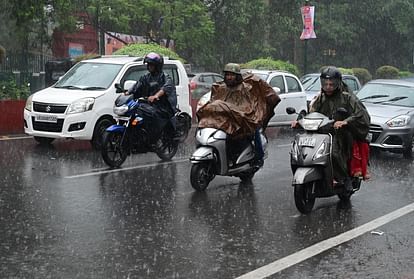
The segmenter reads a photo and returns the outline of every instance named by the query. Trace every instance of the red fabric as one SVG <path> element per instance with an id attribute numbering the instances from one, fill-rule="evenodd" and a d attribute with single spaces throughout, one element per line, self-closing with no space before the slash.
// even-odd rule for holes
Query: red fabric
<path id="1" fill-rule="evenodd" d="M 368 171 L 369 151 L 369 145 L 367 142 L 359 141 L 354 141 L 353 144 L 352 153 L 352 157 L 349 163 L 349 168 L 351 177 L 352 176 L 361 176 L 365 179 L 369 177 Z"/>

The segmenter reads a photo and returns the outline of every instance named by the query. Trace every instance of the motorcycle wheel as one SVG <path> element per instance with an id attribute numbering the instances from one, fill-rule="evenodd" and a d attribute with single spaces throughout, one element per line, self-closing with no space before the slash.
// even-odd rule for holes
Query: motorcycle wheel
<path id="1" fill-rule="evenodd" d="M 207 187 L 209 183 L 214 177 L 215 176 L 213 172 L 213 166 L 211 162 L 207 162 L 209 163 L 201 163 L 193 164 L 191 168 L 190 179 L 191 184 L 192 186 L 195 190 L 200 192 L 204 191 Z"/>
<path id="2" fill-rule="evenodd" d="M 156 147 L 155 152 L 160 159 L 165 161 L 169 161 L 170 160 L 174 157 L 177 152 L 178 148 L 178 141 L 176 141 L 171 138 L 165 137 L 163 136 L 158 146 Z"/>
<path id="3" fill-rule="evenodd" d="M 127 138 L 124 139 L 124 146 L 121 145 L 121 142 L 123 134 L 121 133 L 105 132 L 103 138 L 101 150 L 102 157 L 106 164 L 111 167 L 114 168 L 121 166 L 127 157 L 127 150 L 124 148 Z"/>
<path id="4" fill-rule="evenodd" d="M 311 212 L 315 202 L 315 198 L 312 194 L 312 191 L 313 183 L 304 183 L 306 184 L 301 184 L 295 185 L 294 190 L 294 196 L 295 204 L 297 208 L 301 213 L 306 214 L 310 213 Z"/>

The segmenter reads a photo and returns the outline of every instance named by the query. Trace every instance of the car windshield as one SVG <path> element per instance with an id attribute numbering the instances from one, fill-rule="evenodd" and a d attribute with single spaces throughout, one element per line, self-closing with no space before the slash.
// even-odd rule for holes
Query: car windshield
<path id="1" fill-rule="evenodd" d="M 366 84 L 357 94 L 358 98 L 363 102 L 379 104 L 390 104 L 398 106 L 410 107 L 414 107 L 414 88 L 401 85 L 389 84 L 381 84 L 374 83 L 370 84 Z"/>
<path id="2" fill-rule="evenodd" d="M 75 89 L 86 90 L 102 90 L 106 89 L 110 86 L 122 67 L 122 65 L 116 64 L 90 63 L 92 62 L 81 62 L 76 65 L 71 69 L 55 84 L 55 88 Z"/>
<path id="3" fill-rule="evenodd" d="M 319 81 L 319 76 L 311 76 L 309 77 L 305 77 L 302 82 L 303 86 L 304 87 L 306 91 L 319 91 L 321 88 L 320 79 Z"/>

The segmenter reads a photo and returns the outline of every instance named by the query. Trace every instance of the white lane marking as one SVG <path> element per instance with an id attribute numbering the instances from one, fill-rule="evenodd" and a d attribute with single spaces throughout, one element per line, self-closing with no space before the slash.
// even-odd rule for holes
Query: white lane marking
<path id="1" fill-rule="evenodd" d="M 141 165 L 130 167 L 115 169 L 108 169 L 100 171 L 85 173 L 76 175 L 66 176 L 63 178 L 67 179 L 71 179 L 85 177 L 99 175 L 109 173 L 119 172 L 131 170 L 136 169 L 144 168 L 161 165 L 165 165 L 169 164 L 185 162 L 189 162 L 189 161 L 188 157 L 187 159 L 182 159 L 166 162 L 150 163 L 152 164 Z"/>
<path id="2" fill-rule="evenodd" d="M 313 245 L 276 261 L 240 276 L 235 279 L 256 279 L 268 277 L 294 265 L 310 258 L 336 246 L 360 236 L 379 227 L 414 211 L 414 203 L 410 204 L 378 218 L 365 224 L 353 229 L 336 236 Z"/>

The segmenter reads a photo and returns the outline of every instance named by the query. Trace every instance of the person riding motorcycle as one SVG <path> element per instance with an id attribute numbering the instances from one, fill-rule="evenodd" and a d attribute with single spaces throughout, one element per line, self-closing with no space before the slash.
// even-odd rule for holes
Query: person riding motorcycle
<path id="1" fill-rule="evenodd" d="M 262 166 L 264 153 L 260 138 L 259 129 L 265 130 L 270 119 L 274 114 L 274 108 L 281 100 L 271 86 L 263 80 L 252 74 L 247 74 L 243 77 L 241 73 L 240 65 L 235 63 L 227 63 L 224 68 L 224 81 L 213 84 L 211 97 L 210 101 L 198 110 L 197 115 L 199 120 L 198 127 L 203 128 L 213 127 L 225 131 L 230 137 L 234 141 L 254 138 L 256 149 L 256 153 L 258 164 Z M 237 147 L 236 143 L 228 146 Z"/>
<path id="2" fill-rule="evenodd" d="M 343 183 L 347 191 L 352 191 L 352 185 L 348 167 L 348 163 L 352 156 L 353 142 L 355 140 L 364 141 L 369 131 L 370 118 L 367 111 L 364 106 L 354 94 L 344 91 L 342 79 L 342 75 L 336 67 L 328 66 L 323 69 L 320 76 L 321 84 L 321 92 L 312 103 L 309 112 L 318 112 L 335 119 L 334 128 L 336 132 L 333 138 L 332 157 L 333 165 L 334 179 Z M 347 115 L 338 116 L 338 108 L 343 108 L 347 111 Z"/>
<path id="3" fill-rule="evenodd" d="M 146 97 L 149 103 L 142 103 L 138 109 L 137 114 L 144 118 L 149 125 L 154 138 L 158 137 L 165 123 L 175 114 L 177 105 L 177 98 L 175 85 L 170 76 L 163 71 L 164 59 L 159 53 L 151 52 L 144 57 L 144 62 L 147 66 L 148 73 L 142 76 L 130 90 L 125 94 L 133 94 L 135 98 Z"/>

